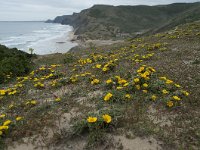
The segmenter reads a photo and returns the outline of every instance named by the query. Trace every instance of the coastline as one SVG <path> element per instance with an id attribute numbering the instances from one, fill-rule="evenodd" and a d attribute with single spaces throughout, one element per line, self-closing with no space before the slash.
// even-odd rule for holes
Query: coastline
<path id="1" fill-rule="evenodd" d="M 0 44 L 3 45 L 7 46 L 9 48 L 16 48 L 22 51 L 29 53 L 29 48 L 31 48 L 35 50 L 32 52 L 38 55 L 42 55 L 56 53 L 65 53 L 69 51 L 72 47 L 74 47 L 78 45 L 76 42 L 72 41 L 73 35 L 73 27 L 68 25 L 54 24 L 50 24 L 42 22 L 1 22 L 0 27 L 1 27 L 0 32 Z"/>
<path id="2" fill-rule="evenodd" d="M 43 41 L 38 42 L 36 46 L 35 44 L 34 47 L 36 47 L 36 49 L 40 49 L 40 51 L 38 52 L 36 51 L 35 53 L 39 55 L 49 55 L 57 53 L 67 53 L 72 48 L 78 45 L 79 44 L 74 41 L 72 41 L 73 37 L 74 37 L 73 34 L 74 34 L 72 29 L 71 31 L 66 32 L 59 36 L 53 38 L 49 40 Z M 44 51 L 46 47 L 45 46 L 45 45 L 49 45 L 47 46 L 51 48 L 54 47 L 54 49 L 52 50 L 47 50 L 46 52 Z"/>

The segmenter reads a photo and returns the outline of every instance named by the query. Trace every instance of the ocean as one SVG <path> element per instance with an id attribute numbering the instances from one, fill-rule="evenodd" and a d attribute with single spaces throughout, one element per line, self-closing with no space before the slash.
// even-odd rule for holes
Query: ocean
<path id="1" fill-rule="evenodd" d="M 28 52 L 29 52 L 29 48 L 33 48 L 34 49 L 34 53 L 37 54 L 41 55 L 55 53 L 64 53 L 68 51 L 73 47 L 77 45 L 77 43 L 71 42 L 70 39 L 72 36 L 73 27 L 66 25 L 48 23 L 40 22 L 34 22 L 28 21 L 26 22 L 0 22 L 0 44 L 4 45 L 10 48 L 17 48 L 23 51 Z"/>

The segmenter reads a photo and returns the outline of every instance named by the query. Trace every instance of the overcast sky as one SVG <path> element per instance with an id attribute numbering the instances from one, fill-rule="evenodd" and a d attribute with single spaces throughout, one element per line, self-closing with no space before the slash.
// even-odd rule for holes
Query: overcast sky
<path id="1" fill-rule="evenodd" d="M 0 21 L 37 21 L 41 20 L 52 19 L 59 15 L 62 15 L 71 14 L 74 12 L 79 12 L 83 9 L 88 8 L 94 5 L 95 4 L 100 4 L 121 5 L 138 5 L 142 4 L 146 5 L 150 5 L 167 4 L 177 2 L 195 2 L 200 0 L 0 0 Z"/>

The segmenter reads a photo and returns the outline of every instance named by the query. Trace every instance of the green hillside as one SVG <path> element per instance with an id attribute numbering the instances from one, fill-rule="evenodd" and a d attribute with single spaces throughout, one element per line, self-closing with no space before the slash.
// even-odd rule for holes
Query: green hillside
<path id="1" fill-rule="evenodd" d="M 200 19 L 200 3 L 198 2 L 196 3 L 177 3 L 168 5 L 148 6 L 116 6 L 100 5 L 96 5 L 88 9 L 84 10 L 79 13 L 75 13 L 71 15 L 62 16 L 55 18 L 54 22 L 65 24 L 71 24 L 75 29 L 75 34 L 79 35 L 79 39 L 106 39 L 127 36 L 133 36 L 137 34 L 145 33 L 153 30 L 158 31 L 163 31 L 167 29 L 170 29 L 180 24 L 194 21 Z"/>

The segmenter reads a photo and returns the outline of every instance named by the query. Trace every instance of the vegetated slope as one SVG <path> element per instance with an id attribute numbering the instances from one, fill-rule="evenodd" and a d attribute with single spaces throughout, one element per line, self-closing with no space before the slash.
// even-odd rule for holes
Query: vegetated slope
<path id="1" fill-rule="evenodd" d="M 190 9 L 186 11 L 185 11 L 182 13 L 171 19 L 165 24 L 158 28 L 153 31 L 155 32 L 160 32 L 168 30 L 172 28 L 181 24 L 184 24 L 195 21 L 200 20 L 200 8 L 197 4 L 197 6 Z"/>
<path id="2" fill-rule="evenodd" d="M 144 33 L 153 29 L 158 29 L 156 28 L 162 27 L 162 29 L 169 29 L 180 24 L 194 21 L 200 19 L 200 3 L 177 3 L 168 5 L 148 6 L 116 6 L 100 5 L 96 5 L 88 9 L 83 10 L 79 13 L 75 13 L 72 15 L 68 15 L 56 17 L 54 21 L 55 23 L 59 23 L 72 25 L 76 29 L 75 34 L 79 35 L 79 38 L 88 39 L 86 38 L 93 39 L 104 39 L 113 37 L 130 36 L 127 34 L 119 34 L 122 33 L 129 33 L 131 36 L 140 33 Z"/>
<path id="3" fill-rule="evenodd" d="M 10 78 L 22 75 L 24 75 L 30 71 L 31 67 L 31 55 L 22 51 L 19 50 L 15 48 L 11 49 L 7 48 L 6 46 L 0 45 L 0 85 L 7 77 L 8 81 Z"/>
<path id="4" fill-rule="evenodd" d="M 13 149 L 45 149 L 75 149 L 80 150 L 85 148 L 92 149 L 147 149 L 169 149 L 174 150 L 183 148 L 186 149 L 198 149 L 200 146 L 199 140 L 200 136 L 199 133 L 200 113 L 199 109 L 200 63 L 200 22 L 195 22 L 177 27 L 171 31 L 149 36 L 130 40 L 121 45 L 106 46 L 93 49 L 88 48 L 82 50 L 61 55 L 56 54 L 54 59 L 53 55 L 49 58 L 45 56 L 37 59 L 35 63 L 45 64 L 49 61 L 53 61 L 57 62 L 60 56 L 61 64 L 43 65 L 26 76 L 20 78 L 0 91 L 1 96 L 0 107 L 1 112 L 0 121 L 1 130 L 0 146 L 7 145 L 10 150 L 12 150 L 12 143 L 15 147 Z M 24 140 L 24 144 L 19 142 Z"/>

